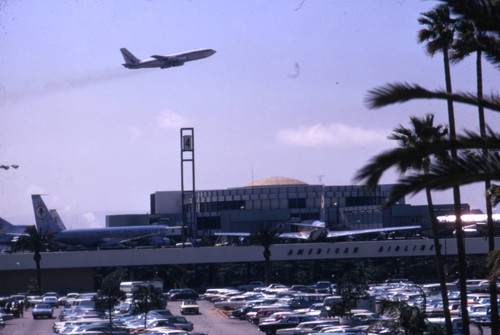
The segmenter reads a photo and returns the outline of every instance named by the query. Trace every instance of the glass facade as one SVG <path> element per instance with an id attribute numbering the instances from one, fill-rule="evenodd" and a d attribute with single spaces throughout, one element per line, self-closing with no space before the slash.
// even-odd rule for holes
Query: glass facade
<path id="1" fill-rule="evenodd" d="M 377 228 L 392 225 L 383 214 L 382 205 L 391 185 L 379 185 L 375 190 L 367 192 L 363 186 L 348 185 L 340 186 L 307 185 L 287 186 L 273 186 L 245 187 L 222 190 L 205 190 L 196 192 L 196 218 L 188 215 L 188 223 L 198 235 L 220 231 L 241 231 L 242 226 L 246 226 L 248 231 L 252 231 L 263 223 L 275 225 L 291 222 L 298 222 L 308 220 L 319 220 L 323 218 L 327 227 L 331 229 L 354 229 Z M 186 213 L 192 213 L 193 199 L 186 198 L 184 202 L 184 209 Z M 279 218 L 275 218 L 268 213 L 280 213 Z M 404 198 L 397 204 L 404 205 Z"/>

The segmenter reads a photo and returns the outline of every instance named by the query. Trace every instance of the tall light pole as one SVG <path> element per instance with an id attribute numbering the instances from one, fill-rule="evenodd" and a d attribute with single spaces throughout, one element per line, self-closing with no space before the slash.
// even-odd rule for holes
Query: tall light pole
<path id="1" fill-rule="evenodd" d="M 181 200 L 182 204 L 182 239 L 183 247 L 186 240 L 186 228 L 188 212 L 186 210 L 186 200 L 187 196 L 191 196 L 191 220 L 192 235 L 196 236 L 196 210 L 195 179 L 194 138 L 194 128 L 181 128 L 180 132 L 181 148 L 181 188 L 182 196 Z M 186 164 L 191 168 L 191 180 L 187 187 L 185 184 L 185 173 L 184 169 Z M 187 177 L 189 177 L 189 173 L 188 171 Z"/>

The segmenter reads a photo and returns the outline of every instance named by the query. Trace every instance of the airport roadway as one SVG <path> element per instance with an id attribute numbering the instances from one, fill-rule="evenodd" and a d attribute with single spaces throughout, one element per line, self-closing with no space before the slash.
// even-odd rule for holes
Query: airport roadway
<path id="1" fill-rule="evenodd" d="M 198 301 L 200 308 L 200 315 L 186 315 L 185 317 L 194 324 L 194 330 L 204 332 L 211 335 L 257 334 L 263 335 L 254 324 L 237 319 L 232 319 L 228 318 L 217 310 L 213 308 L 213 304 L 203 300 Z M 6 322 L 6 327 L 0 330 L 0 335 L 44 335 L 53 334 L 52 325 L 59 319 L 41 319 L 33 320 L 30 308 L 24 315 L 24 318 L 14 319 Z M 173 314 L 180 315 L 180 301 L 169 301 L 167 307 Z M 55 316 L 58 316 L 63 307 L 55 310 Z"/>
<path id="2" fill-rule="evenodd" d="M 213 308 L 213 304 L 203 300 L 198 301 L 200 308 L 200 315 L 187 315 L 186 318 L 194 324 L 194 330 L 207 333 L 209 335 L 221 335 L 248 334 L 261 335 L 265 333 L 260 332 L 256 326 L 248 322 L 237 319 L 230 319 L 217 310 Z M 44 335 L 53 334 L 52 325 L 58 319 L 41 319 L 35 320 L 32 318 L 31 309 L 25 312 L 24 318 L 21 318 L 8 321 L 6 327 L 0 330 L 0 335 Z M 176 301 L 168 301 L 168 308 L 173 314 L 180 315 L 180 309 L 179 311 L 180 302 Z M 480 333 L 471 326 L 471 335 L 477 335 Z M 486 335 L 491 335 L 490 328 L 485 328 L 483 334 Z M 55 314 L 57 316 L 62 309 L 61 307 Z"/>

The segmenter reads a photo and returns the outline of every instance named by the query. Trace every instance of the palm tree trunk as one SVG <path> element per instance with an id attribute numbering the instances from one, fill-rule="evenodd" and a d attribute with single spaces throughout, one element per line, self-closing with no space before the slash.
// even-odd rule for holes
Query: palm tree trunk
<path id="1" fill-rule="evenodd" d="M 484 108 L 481 102 L 483 98 L 482 75 L 482 60 L 481 62 L 482 53 L 480 49 L 477 52 L 476 66 L 477 80 L 477 95 L 479 103 L 478 106 L 479 124 L 481 137 L 486 138 L 486 125 L 485 121 Z M 491 308 L 491 334 L 497 334 L 499 325 L 497 294 L 496 281 L 490 281 L 489 284 Z M 495 248 L 495 229 L 492 216 L 492 204 L 490 196 L 486 196 L 486 207 L 488 231 L 488 248 L 490 254 Z M 485 191 L 487 192 L 491 187 L 491 180 L 485 180 Z M 483 155 L 487 156 L 487 149 L 483 149 Z"/>
<path id="2" fill-rule="evenodd" d="M 38 293 L 41 293 L 42 286 L 41 279 L 41 268 L 40 264 L 41 260 L 41 256 L 39 251 L 35 251 L 34 258 L 34 260 L 36 264 L 37 285 L 38 287 L 37 286 Z"/>
<path id="3" fill-rule="evenodd" d="M 463 335 L 470 335 L 470 325 L 467 307 L 467 290 L 466 279 L 467 279 L 466 270 L 465 247 L 461 216 L 461 202 L 460 189 L 458 185 L 454 185 L 453 190 L 454 209 L 456 220 L 455 226 L 456 234 L 458 264 L 459 286 L 461 306 L 461 310 L 463 330 Z M 451 94 L 452 90 L 450 68 L 449 61 L 448 48 L 443 48 L 446 88 L 447 93 Z M 450 133 L 450 138 L 455 141 L 456 135 L 453 101 L 450 97 L 447 101 Z M 457 159 L 457 150 L 452 148 L 451 155 L 452 159 Z"/>
<path id="4" fill-rule="evenodd" d="M 448 335 L 452 335 L 453 333 L 450 310 L 449 309 L 449 302 L 448 298 L 446 282 L 441 251 L 441 246 L 439 241 L 439 237 L 438 222 L 434 210 L 431 192 L 430 188 L 426 188 L 426 193 L 429 212 L 431 220 L 431 224 L 433 235 L 434 246 L 435 254 L 435 261 L 439 279 L 443 304 L 444 315 L 445 319 L 446 333 Z"/>
<path id="5" fill-rule="evenodd" d="M 271 253 L 269 249 L 270 248 L 265 248 L 264 253 L 263 252 L 265 261 L 264 266 L 264 280 L 266 285 L 269 285 L 270 283 L 270 257 Z"/>

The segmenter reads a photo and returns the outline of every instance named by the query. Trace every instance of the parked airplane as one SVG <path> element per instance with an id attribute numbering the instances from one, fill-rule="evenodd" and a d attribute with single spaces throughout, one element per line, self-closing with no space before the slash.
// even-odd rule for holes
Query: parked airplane
<path id="1" fill-rule="evenodd" d="M 404 226 L 392 227 L 376 228 L 355 230 L 333 231 L 326 229 L 324 222 L 316 221 L 310 224 L 304 224 L 298 223 L 299 228 L 297 232 L 287 232 L 279 234 L 278 238 L 317 241 L 341 237 L 346 237 L 358 235 L 377 234 L 381 234 L 398 231 L 418 230 L 422 227 L 418 225 L 412 226 Z"/>
<path id="2" fill-rule="evenodd" d="M 325 222 L 315 221 L 311 223 L 292 223 L 289 225 L 295 225 L 299 227 L 297 232 L 288 232 L 278 233 L 276 237 L 283 239 L 292 239 L 315 242 L 333 238 L 355 236 L 355 235 L 380 234 L 398 231 L 405 231 L 422 229 L 420 225 L 410 226 L 388 227 L 356 230 L 336 231 L 332 231 L 325 228 Z M 248 232 L 219 232 L 214 234 L 216 236 L 220 239 L 227 238 L 238 237 L 247 238 L 252 234 Z"/>
<path id="3" fill-rule="evenodd" d="M 488 228 L 487 221 L 488 219 L 487 214 L 462 214 L 461 218 L 464 234 L 466 237 L 470 237 L 487 236 L 488 232 Z M 444 216 L 438 216 L 437 219 L 441 227 L 443 227 L 449 231 L 454 235 L 456 234 L 455 225 L 456 218 L 455 215 L 446 215 Z M 496 234 L 499 230 L 500 214 L 492 214 L 492 218 L 494 223 Z"/>
<path id="4" fill-rule="evenodd" d="M 213 55 L 217 51 L 210 49 L 202 49 L 179 53 L 166 56 L 156 55 L 152 55 L 150 59 L 145 60 L 141 60 L 136 57 L 129 51 L 125 48 L 121 48 L 120 50 L 124 58 L 126 63 L 121 65 L 129 69 L 150 68 L 154 68 L 158 67 L 163 69 L 166 68 L 178 66 L 182 66 L 185 62 L 190 61 L 206 58 Z"/>
<path id="5" fill-rule="evenodd" d="M 0 245 L 10 245 L 14 243 L 18 240 L 20 236 L 27 235 L 26 230 L 30 225 L 14 225 L 5 220 L 0 217 Z"/>
<path id="6" fill-rule="evenodd" d="M 136 245 L 143 241 L 151 245 L 160 246 L 169 243 L 168 235 L 170 227 L 164 226 L 139 226 L 117 227 L 82 229 L 63 230 L 56 222 L 54 218 L 48 210 L 40 195 L 32 195 L 36 225 L 38 232 L 47 236 L 50 244 L 56 245 L 62 247 L 105 247 L 125 245 Z"/>
<path id="7" fill-rule="evenodd" d="M 56 224 L 62 229 L 60 230 L 65 230 L 66 228 L 59 215 L 57 211 L 58 210 L 52 209 L 49 211 L 52 216 L 56 222 Z"/>

